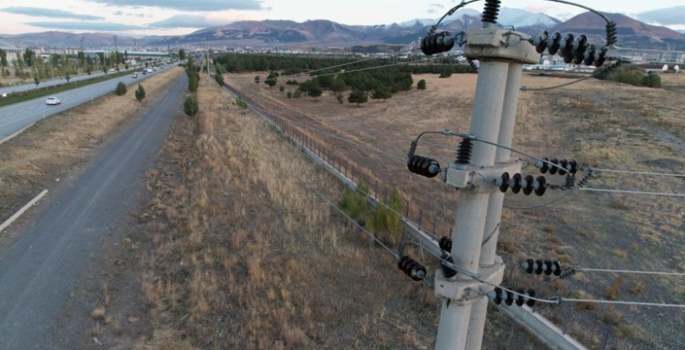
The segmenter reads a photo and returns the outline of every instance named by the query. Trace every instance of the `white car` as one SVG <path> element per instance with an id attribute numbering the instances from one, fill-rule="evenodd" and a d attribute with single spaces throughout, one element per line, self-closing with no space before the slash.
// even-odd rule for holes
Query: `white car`
<path id="1" fill-rule="evenodd" d="M 46 104 L 49 105 L 57 105 L 61 104 L 61 100 L 56 97 L 48 97 L 46 101 Z"/>
<path id="2" fill-rule="evenodd" d="M 132 78 L 137 78 L 138 76 L 138 74 L 137 73 L 133 73 L 132 76 Z"/>

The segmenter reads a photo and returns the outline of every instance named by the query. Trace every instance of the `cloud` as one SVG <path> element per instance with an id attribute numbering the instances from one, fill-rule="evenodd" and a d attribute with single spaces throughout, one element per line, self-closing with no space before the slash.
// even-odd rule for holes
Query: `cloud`
<path id="1" fill-rule="evenodd" d="M 219 18 L 210 18 L 200 15 L 175 15 L 175 16 L 156 22 L 150 23 L 149 26 L 153 28 L 166 28 L 170 29 L 177 28 L 204 28 L 221 26 L 227 24 L 227 21 Z"/>
<path id="2" fill-rule="evenodd" d="M 685 24 L 685 6 L 677 6 L 675 7 L 667 8 L 645 12 L 637 14 L 637 18 L 642 21 L 664 25 L 680 25 Z"/>
<path id="3" fill-rule="evenodd" d="M 434 8 L 439 8 L 441 9 L 445 7 L 445 5 L 436 3 L 432 3 L 434 4 L 430 4 L 429 7 Z"/>
<path id="4" fill-rule="evenodd" d="M 18 14 L 36 17 L 63 18 L 85 20 L 101 20 L 105 18 L 91 15 L 78 14 L 71 12 L 61 10 L 44 8 L 30 7 L 9 7 L 0 9 L 0 11 L 14 14 Z"/>
<path id="5" fill-rule="evenodd" d="M 67 22 L 29 22 L 24 24 L 36 27 L 55 29 L 72 30 L 102 31 L 113 31 L 117 32 L 120 31 L 137 30 L 148 29 L 148 28 L 140 26 L 124 24 L 103 22 L 87 22 L 69 21 Z"/>
<path id="6" fill-rule="evenodd" d="M 123 11 L 119 10 L 120 11 L 117 11 L 113 14 L 116 15 L 120 16 L 124 14 Z"/>
<path id="7" fill-rule="evenodd" d="M 93 2 L 102 3 L 113 6 L 127 6 L 138 7 L 142 6 L 151 7 L 157 7 L 173 9 L 184 11 L 212 11 L 235 10 L 259 10 L 263 9 L 261 1 L 255 0 L 195 0 L 191 1 L 187 0 L 86 0 Z"/>
<path id="8" fill-rule="evenodd" d="M 430 9 L 426 11 L 428 12 L 427 13 L 431 14 L 436 13 L 436 10 L 434 9 Z"/>

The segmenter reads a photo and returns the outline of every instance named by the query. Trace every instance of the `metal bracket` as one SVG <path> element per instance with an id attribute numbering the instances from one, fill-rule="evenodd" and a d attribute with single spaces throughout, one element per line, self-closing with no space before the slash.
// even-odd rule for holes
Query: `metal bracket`
<path id="1" fill-rule="evenodd" d="M 457 188 L 470 188 L 479 192 L 494 192 L 498 190 L 497 187 L 487 184 L 491 181 L 501 177 L 503 173 L 507 172 L 512 175 L 521 172 L 522 164 L 520 158 L 508 163 L 501 163 L 488 167 L 478 167 L 471 165 L 467 165 L 463 166 L 459 165 L 448 168 L 445 174 L 445 182 L 450 185 Z M 484 180 L 481 182 L 475 182 L 479 179 Z"/>
<path id="2" fill-rule="evenodd" d="M 473 59 L 483 59 L 481 58 L 514 60 L 523 63 L 528 63 L 533 64 L 539 62 L 540 56 L 535 47 L 529 42 L 531 36 L 521 33 L 508 30 L 493 28 L 475 28 L 467 30 L 467 43 L 464 49 L 464 56 Z"/>
<path id="3" fill-rule="evenodd" d="M 465 280 L 456 280 L 452 281 L 445 278 L 441 269 L 437 269 L 435 274 L 434 289 L 436 295 L 442 297 L 449 298 L 458 305 L 462 306 L 475 304 L 478 300 L 480 295 L 485 294 L 495 289 L 492 285 L 471 279 Z M 489 267 L 479 269 L 481 279 L 498 286 L 502 282 L 505 268 L 502 258 L 497 256 L 495 260 L 495 264 Z M 461 276 L 457 273 L 457 277 Z"/>

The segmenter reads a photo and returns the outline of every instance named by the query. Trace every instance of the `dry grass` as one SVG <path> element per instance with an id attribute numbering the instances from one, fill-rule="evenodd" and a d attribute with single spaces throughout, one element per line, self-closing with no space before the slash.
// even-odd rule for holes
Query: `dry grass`
<path id="1" fill-rule="evenodd" d="M 145 110 L 147 104 L 140 104 L 135 101 L 131 93 L 124 97 L 108 95 L 40 122 L 18 137 L 0 145 L 0 220 L 12 214 L 17 207 L 43 189 L 52 187 L 57 179 L 68 174 L 83 164 L 95 154 L 95 149 L 107 139 L 108 135 L 126 122 Z M 160 97 L 170 83 L 181 74 L 181 69 L 174 69 L 149 78 L 143 83 L 150 103 Z"/>
<path id="2" fill-rule="evenodd" d="M 606 289 L 604 295 L 607 299 L 611 300 L 615 300 L 619 297 L 623 280 L 623 276 L 619 276 L 614 279 L 614 280 L 610 286 Z"/>
<path id="3" fill-rule="evenodd" d="M 418 307 L 412 300 L 418 295 L 410 280 L 394 269 L 394 263 L 379 248 L 369 248 L 356 229 L 333 211 L 327 204 L 300 181 L 300 177 L 335 201 L 343 190 L 336 181 L 293 149 L 253 115 L 232 105 L 229 95 L 214 88 L 208 89 L 203 86 L 198 95 L 201 112 L 195 120 L 185 119 L 178 121 L 165 146 L 165 162 L 163 168 L 148 172 L 150 199 L 145 210 L 145 237 L 153 248 L 144 263 L 149 272 L 142 277 L 142 299 L 149 308 L 151 321 L 162 335 L 155 335 L 159 340 L 141 340 L 138 349 L 163 349 L 175 339 L 188 341 L 201 348 L 238 349 L 333 348 L 380 348 L 393 343 L 412 348 L 429 346 L 434 336 L 433 321 L 437 319 L 435 297 Z M 383 320 L 403 319 L 403 328 L 393 327 Z M 430 331 L 415 332 L 427 319 Z M 395 305 L 391 310 L 384 307 L 389 304 Z"/>

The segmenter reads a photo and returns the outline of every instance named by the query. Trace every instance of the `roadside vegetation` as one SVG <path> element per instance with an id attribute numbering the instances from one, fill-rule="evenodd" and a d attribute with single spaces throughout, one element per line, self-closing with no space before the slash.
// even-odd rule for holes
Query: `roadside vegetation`
<path id="1" fill-rule="evenodd" d="M 651 72 L 647 73 L 642 69 L 634 65 L 622 65 L 616 69 L 606 73 L 601 67 L 596 70 L 596 73 L 600 72 L 604 72 L 599 74 L 595 75 L 596 78 L 602 80 L 608 80 L 640 87 L 641 86 L 653 88 L 661 88 L 662 84 L 661 77 L 657 74 Z"/>

